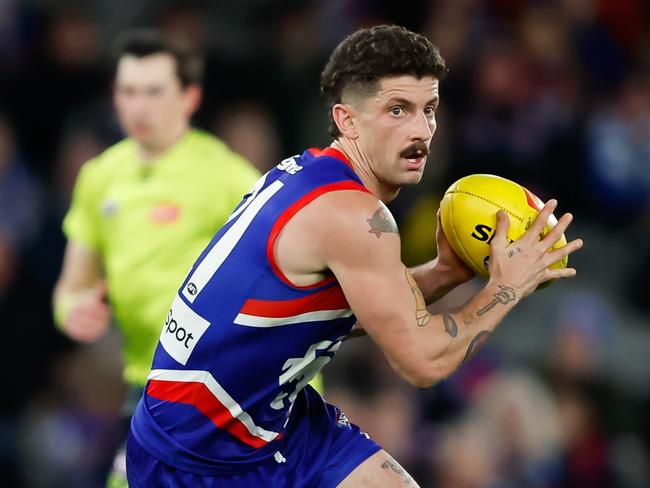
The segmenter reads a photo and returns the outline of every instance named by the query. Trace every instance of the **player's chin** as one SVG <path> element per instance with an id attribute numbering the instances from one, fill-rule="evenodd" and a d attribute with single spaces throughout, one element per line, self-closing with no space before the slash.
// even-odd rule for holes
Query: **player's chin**
<path id="1" fill-rule="evenodd" d="M 417 184 L 421 181 L 423 174 L 423 167 L 417 170 L 410 170 L 402 175 L 402 181 L 401 185 L 413 185 Z"/>

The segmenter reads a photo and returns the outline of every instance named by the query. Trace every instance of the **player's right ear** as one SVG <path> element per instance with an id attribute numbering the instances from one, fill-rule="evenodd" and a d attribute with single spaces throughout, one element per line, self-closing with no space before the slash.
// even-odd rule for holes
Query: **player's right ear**
<path id="1" fill-rule="evenodd" d="M 352 140 L 354 140 L 359 136 L 355 126 L 355 119 L 354 121 L 355 111 L 351 105 L 341 103 L 337 103 L 332 108 L 332 118 L 342 136 Z"/>

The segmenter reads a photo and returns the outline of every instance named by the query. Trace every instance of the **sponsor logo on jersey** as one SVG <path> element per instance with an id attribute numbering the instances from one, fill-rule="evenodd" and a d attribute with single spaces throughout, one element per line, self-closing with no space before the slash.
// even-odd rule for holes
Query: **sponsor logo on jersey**
<path id="1" fill-rule="evenodd" d="M 160 339 L 161 344 L 167 353 L 178 362 L 185 366 L 196 345 L 209 326 L 209 322 L 190 309 L 181 298 L 177 295 L 168 313 L 163 326 Z"/>
<path id="2" fill-rule="evenodd" d="M 339 410 L 337 422 L 337 426 L 341 428 L 350 428 L 350 424 L 349 420 L 345 414 L 341 411 Z"/>
<path id="3" fill-rule="evenodd" d="M 150 217 L 152 221 L 158 224 L 166 224 L 174 222 L 178 220 L 181 214 L 181 209 L 177 204 L 173 203 L 160 203 L 155 205 L 150 214 Z"/>
<path id="4" fill-rule="evenodd" d="M 299 165 L 296 160 L 297 156 L 293 156 L 285 159 L 277 165 L 277 169 L 284 171 L 292 175 L 303 169 L 303 166 Z"/>
<path id="5" fill-rule="evenodd" d="M 117 201 L 109 198 L 105 200 L 102 204 L 101 208 L 101 212 L 104 217 L 112 217 L 117 214 L 119 209 L 119 205 Z"/>
<path id="6" fill-rule="evenodd" d="M 195 284 L 191 282 L 190 281 L 187 285 L 187 290 L 190 295 L 194 296 L 196 295 L 198 290 Z"/>

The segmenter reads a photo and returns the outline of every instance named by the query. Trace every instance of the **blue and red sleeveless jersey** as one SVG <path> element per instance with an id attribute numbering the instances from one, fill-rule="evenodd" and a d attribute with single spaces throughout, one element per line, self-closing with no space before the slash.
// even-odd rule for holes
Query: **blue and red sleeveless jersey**
<path id="1" fill-rule="evenodd" d="M 262 177 L 201 254 L 183 283 L 167 315 L 144 394 L 132 421 L 132 431 L 142 446 L 163 461 L 180 468 L 210 474 L 221 467 L 228 472 L 260 463 L 278 454 L 296 395 L 331 358 L 353 326 L 355 319 L 337 281 L 331 276 L 312 286 L 295 286 L 279 270 L 273 253 L 274 243 L 285 224 L 303 207 L 325 193 L 343 190 L 367 191 L 343 155 L 332 147 L 321 151 L 313 149 L 285 160 Z"/>

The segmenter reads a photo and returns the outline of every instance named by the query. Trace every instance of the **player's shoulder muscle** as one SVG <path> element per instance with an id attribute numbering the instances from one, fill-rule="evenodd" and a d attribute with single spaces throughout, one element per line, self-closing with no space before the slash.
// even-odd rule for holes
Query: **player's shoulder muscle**
<path id="1" fill-rule="evenodd" d="M 399 236 L 397 226 L 393 217 L 383 202 L 370 193 L 351 190 L 345 190 L 328 193 L 316 200 L 305 216 L 309 230 L 321 244 L 319 250 L 324 261 L 331 264 L 342 261 L 353 262 L 370 258 L 381 258 L 384 253 L 399 255 Z"/>

